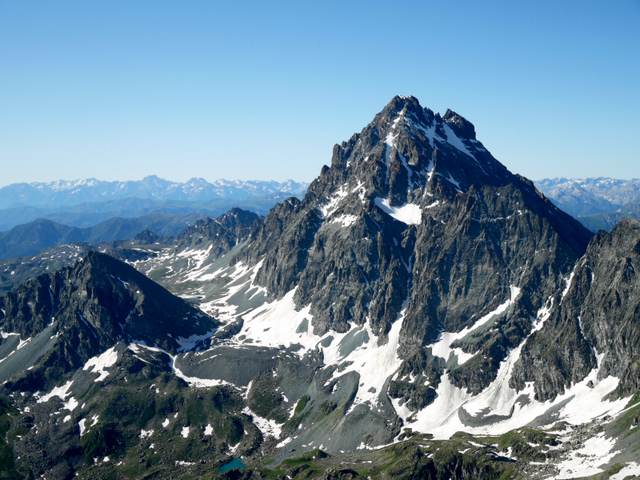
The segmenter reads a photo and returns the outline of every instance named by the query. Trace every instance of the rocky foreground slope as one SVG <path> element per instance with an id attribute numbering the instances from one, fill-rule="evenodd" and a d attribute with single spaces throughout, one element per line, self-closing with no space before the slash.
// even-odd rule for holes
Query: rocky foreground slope
<path id="1" fill-rule="evenodd" d="M 476 139 L 473 125 L 450 110 L 443 117 L 423 107 L 412 97 L 396 97 L 361 133 L 335 147 L 331 166 L 324 166 L 302 200 L 292 198 L 278 205 L 264 218 L 238 210 L 216 219 L 197 222 L 177 237 L 160 238 L 147 231 L 130 242 L 76 247 L 73 256 L 94 247 L 110 254 L 88 253 L 77 264 L 22 284 L 3 297 L 0 348 L 5 474 L 19 478 L 31 475 L 130 478 L 155 477 L 304 478 L 522 478 L 623 478 L 640 470 L 640 408 L 638 392 L 640 305 L 636 276 L 640 251 L 640 223 L 630 220 L 596 237 L 540 194 L 530 181 L 511 173 Z M 221 474 L 218 467 L 240 456 L 249 468 Z M 49 253 L 58 263 L 66 258 L 61 249 Z M 153 280 L 187 301 L 173 297 Z"/>

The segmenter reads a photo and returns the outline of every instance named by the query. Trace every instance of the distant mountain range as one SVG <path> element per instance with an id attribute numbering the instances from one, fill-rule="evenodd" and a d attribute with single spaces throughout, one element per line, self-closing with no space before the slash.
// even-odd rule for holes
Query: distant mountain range
<path id="1" fill-rule="evenodd" d="M 169 181 L 153 175 L 138 181 L 115 181 L 111 182 L 89 179 L 70 181 L 61 180 L 47 183 L 17 183 L 0 188 L 0 209 L 13 208 L 23 206 L 37 206 L 49 208 L 87 203 L 101 203 L 107 201 L 131 198 L 157 200 L 165 200 L 200 201 L 226 199 L 241 200 L 286 192 L 290 195 L 303 195 L 309 183 L 288 180 L 284 182 L 268 181 L 232 181 L 221 179 L 210 183 L 201 178 L 194 178 L 184 183 Z"/>
<path id="2" fill-rule="evenodd" d="M 604 177 L 580 179 L 575 178 L 569 179 L 565 178 L 543 179 L 535 182 L 536 187 L 559 207 L 576 218 L 584 225 L 592 231 L 604 230 L 609 231 L 623 218 L 633 218 L 640 219 L 640 179 L 623 180 Z"/>
<path id="3" fill-rule="evenodd" d="M 47 183 L 26 183 L 14 184 L 0 188 L 0 231 L 6 231 L 16 226 L 30 222 L 38 218 L 44 218 L 67 225 L 82 228 L 90 227 L 114 217 L 132 218 L 154 213 L 185 215 L 192 213 L 201 213 L 211 216 L 219 216 L 234 207 L 241 207 L 259 214 L 266 214 L 273 205 L 292 196 L 302 197 L 309 183 L 289 181 L 284 182 L 266 181 L 234 181 L 220 180 L 210 183 L 202 179 L 193 179 L 185 183 L 171 182 L 152 175 L 140 181 L 106 182 L 93 179 L 72 181 L 59 181 Z"/>

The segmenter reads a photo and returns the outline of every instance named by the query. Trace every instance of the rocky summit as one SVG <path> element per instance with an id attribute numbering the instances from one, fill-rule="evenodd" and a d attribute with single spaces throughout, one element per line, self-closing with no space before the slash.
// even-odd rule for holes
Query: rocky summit
<path id="1" fill-rule="evenodd" d="M 640 265 L 640 222 L 625 219 L 609 233 L 592 233 L 545 198 L 529 180 L 509 172 L 477 139 L 474 125 L 450 109 L 441 117 L 412 98 L 397 96 L 361 132 L 334 148 L 330 166 L 324 166 L 301 200 L 293 197 L 275 206 L 264 218 L 237 208 L 216 219 L 200 220 L 177 236 L 161 237 L 147 230 L 129 241 L 54 247 L 34 257 L 5 262 L 17 275 L 6 275 L 13 288 L 2 299 L 0 358 L 0 415 L 2 475 L 11 478 L 217 478 L 579 478 L 625 478 L 640 473 L 640 298 L 636 273 Z M 47 257 L 59 269 L 48 273 Z"/>

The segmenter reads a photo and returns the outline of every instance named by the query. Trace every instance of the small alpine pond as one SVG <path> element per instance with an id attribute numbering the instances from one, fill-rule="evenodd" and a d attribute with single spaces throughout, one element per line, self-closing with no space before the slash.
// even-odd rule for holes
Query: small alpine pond
<path id="1" fill-rule="evenodd" d="M 243 469 L 247 468 L 242 462 L 242 458 L 237 458 L 232 461 L 224 465 L 219 468 L 219 473 L 224 473 L 230 470 L 235 468 L 238 469 Z"/>

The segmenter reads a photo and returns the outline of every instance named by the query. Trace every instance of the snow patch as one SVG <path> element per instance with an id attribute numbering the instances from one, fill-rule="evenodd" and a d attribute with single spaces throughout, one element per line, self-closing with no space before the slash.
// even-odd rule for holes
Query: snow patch
<path id="1" fill-rule="evenodd" d="M 462 389 L 454 386 L 446 373 L 442 376 L 435 401 L 417 414 L 400 405 L 398 400 L 394 400 L 393 404 L 399 414 L 412 429 L 433 434 L 435 439 L 448 439 L 458 431 L 465 431 L 475 435 L 497 435 L 524 426 L 553 409 L 558 421 L 565 421 L 570 424 L 581 424 L 604 415 L 615 415 L 622 411 L 628 402 L 629 398 L 612 401 L 602 399 L 617 387 L 619 380 L 613 376 L 598 380 L 600 364 L 585 378 L 551 401 L 543 402 L 536 401 L 533 382 L 527 384 L 524 390 L 517 392 L 508 385 L 514 367 L 526 339 L 519 346 L 512 350 L 501 364 L 495 380 L 478 395 L 473 395 Z M 437 354 L 446 358 L 453 352 L 448 347 L 452 338 L 451 334 L 443 334 L 443 338 L 435 345 Z M 488 321 L 495 311 L 477 322 L 468 332 Z M 507 304 L 514 302 L 519 290 L 512 287 L 511 299 Z M 467 416 L 476 417 L 470 425 L 461 419 Z M 505 311 L 507 305 L 503 304 L 497 310 Z"/>
<path id="2" fill-rule="evenodd" d="M 214 314 L 219 321 L 226 322 L 234 321 L 238 306 L 229 303 L 229 299 L 242 289 L 248 285 L 257 290 L 254 294 L 267 291 L 262 287 L 253 286 L 255 278 L 262 265 L 263 261 L 252 267 L 247 266 L 239 262 L 235 266 L 222 269 L 210 274 L 215 277 L 223 273 L 231 279 L 227 283 L 225 295 L 212 301 L 200 304 L 201 311 L 210 312 Z M 203 276 L 199 280 L 203 281 Z M 246 278 L 245 282 L 242 278 Z"/>
<path id="3" fill-rule="evenodd" d="M 571 286 L 575 273 L 575 267 L 574 269 L 570 274 L 567 280 L 566 281 L 566 285 L 564 290 L 563 290 L 561 302 L 567 294 Z"/>
<path id="4" fill-rule="evenodd" d="M 245 407 L 241 412 L 252 417 L 252 422 L 262 433 L 265 437 L 270 436 L 275 438 L 279 438 L 281 434 L 281 426 L 277 424 L 274 420 L 269 420 L 259 416 L 251 411 L 249 407 Z"/>
<path id="5" fill-rule="evenodd" d="M 375 200 L 375 204 L 384 212 L 397 220 L 408 225 L 417 225 L 421 223 L 422 217 L 422 211 L 419 205 L 409 203 L 399 206 L 389 206 L 389 200 L 378 197 Z"/>
<path id="6" fill-rule="evenodd" d="M 234 385 L 224 380 L 216 379 L 205 379 L 197 377 L 190 377 L 184 374 L 175 364 L 176 357 L 168 354 L 171 358 L 171 367 L 174 374 L 189 384 L 190 386 L 198 388 L 203 388 L 215 386 L 226 385 L 234 386 Z"/>
<path id="7" fill-rule="evenodd" d="M 352 225 L 357 221 L 358 217 L 354 215 L 343 215 L 333 218 L 331 222 L 332 223 L 337 223 L 341 224 L 343 228 L 347 228 Z"/>
<path id="8" fill-rule="evenodd" d="M 117 362 L 118 354 L 114 346 L 100 355 L 92 358 L 87 361 L 83 368 L 86 371 L 92 371 L 99 374 L 98 378 L 95 379 L 94 382 L 99 382 L 104 380 L 109 374 L 105 369 L 111 367 Z"/>
<path id="9" fill-rule="evenodd" d="M 453 131 L 446 122 L 443 122 L 444 132 L 445 130 L 446 139 L 447 143 L 468 156 L 478 163 L 474 156 L 470 153 L 467 146 L 463 142 Z"/>
<path id="10" fill-rule="evenodd" d="M 640 475 L 640 463 L 630 462 L 621 470 L 617 473 L 610 477 L 609 476 L 609 480 L 624 480 L 627 476 L 636 475 Z"/>
<path id="11" fill-rule="evenodd" d="M 558 465 L 559 471 L 558 475 L 552 478 L 559 479 L 566 479 L 579 478 L 594 475 L 605 471 L 600 466 L 609 462 L 616 454 L 613 450 L 615 443 L 615 439 L 609 439 L 604 437 L 604 432 L 601 433 L 585 441 L 582 448 L 571 451 L 568 458 Z"/>
<path id="12" fill-rule="evenodd" d="M 304 356 L 304 351 L 315 347 L 321 338 L 311 333 L 312 328 L 307 328 L 306 332 L 296 333 L 297 326 L 305 319 L 311 322 L 310 307 L 306 307 L 297 312 L 293 299 L 296 289 L 294 288 L 285 295 L 283 299 L 268 303 L 248 313 L 243 315 L 244 323 L 240 335 L 244 335 L 255 345 L 268 346 L 272 347 L 289 346 L 293 344 L 301 344 L 306 348 L 297 353 Z"/>
<path id="13" fill-rule="evenodd" d="M 71 397 L 67 402 L 63 404 L 63 409 L 70 410 L 68 411 L 73 411 L 79 404 L 79 402 L 73 397 Z"/>
<path id="14" fill-rule="evenodd" d="M 338 207 L 342 199 L 346 197 L 348 193 L 344 185 L 330 197 L 328 203 L 325 204 L 319 207 L 321 213 L 323 218 L 328 218 Z"/>
<path id="15" fill-rule="evenodd" d="M 176 341 L 180 346 L 177 352 L 182 352 L 189 351 L 195 348 L 197 344 L 203 341 L 207 340 L 212 337 L 215 332 L 217 331 L 218 327 L 217 327 L 212 330 L 206 333 L 201 335 L 195 334 L 190 336 L 186 338 L 182 337 L 177 338 Z"/>
<path id="16" fill-rule="evenodd" d="M 471 326 L 465 328 L 459 332 L 455 333 L 443 332 L 436 343 L 429 345 L 433 355 L 448 360 L 452 354 L 458 356 L 458 365 L 461 365 L 474 356 L 464 352 L 459 348 L 452 349 L 450 346 L 454 341 L 462 339 L 476 330 L 478 330 L 495 317 L 505 312 L 508 307 L 515 301 L 520 292 L 520 287 L 510 286 L 511 292 L 510 299 L 499 306 L 493 311 L 482 317 Z"/>
<path id="17" fill-rule="evenodd" d="M 65 400 L 67 396 L 71 395 L 69 390 L 73 383 L 73 381 L 68 381 L 65 385 L 58 387 L 53 388 L 51 392 L 45 395 L 38 398 L 37 403 L 44 403 L 46 402 L 55 396 L 58 396 L 60 399 Z"/>

